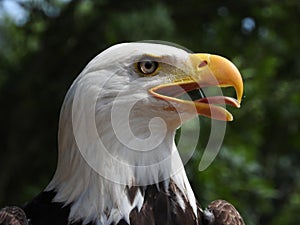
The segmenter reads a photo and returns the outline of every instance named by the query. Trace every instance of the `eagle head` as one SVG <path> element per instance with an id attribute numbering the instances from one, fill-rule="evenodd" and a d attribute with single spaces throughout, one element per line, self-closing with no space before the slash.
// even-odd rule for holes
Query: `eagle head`
<path id="1" fill-rule="evenodd" d="M 208 54 L 193 54 L 181 48 L 164 44 L 146 43 L 123 43 L 109 48 L 98 55 L 87 65 L 71 86 L 65 98 L 60 115 L 59 134 L 59 156 L 57 169 L 53 179 L 46 190 L 53 190 L 57 192 L 54 201 L 72 203 L 70 215 L 70 220 L 83 220 L 87 223 L 92 220 L 107 221 L 117 221 L 123 218 L 128 221 L 130 212 L 135 206 L 139 209 L 143 206 L 144 197 L 142 192 L 136 191 L 133 201 L 128 200 L 127 189 L 134 186 L 146 186 L 162 182 L 167 186 L 171 179 L 175 182 L 183 197 L 191 205 L 196 215 L 196 202 L 188 181 L 174 141 L 175 130 L 186 121 L 198 115 L 204 116 L 219 120 L 228 121 L 234 119 L 225 107 L 225 103 L 239 108 L 243 91 L 243 83 L 240 73 L 230 61 L 220 56 Z M 236 93 L 236 98 L 223 96 L 221 91 L 222 87 L 233 87 Z M 215 96 L 206 96 L 204 88 L 213 87 L 220 87 Z"/>

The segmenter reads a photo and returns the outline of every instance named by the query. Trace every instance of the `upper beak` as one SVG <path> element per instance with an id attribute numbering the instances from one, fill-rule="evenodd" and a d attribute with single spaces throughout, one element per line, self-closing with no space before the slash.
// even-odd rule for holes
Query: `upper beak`
<path id="1" fill-rule="evenodd" d="M 236 92 L 238 102 L 241 103 L 243 92 L 243 83 L 242 78 L 237 68 L 232 62 L 225 58 L 217 55 L 205 54 L 191 54 L 190 57 L 192 64 L 196 71 L 196 80 L 198 75 L 199 83 L 200 87 L 212 86 L 227 87 L 234 87 Z M 206 65 L 211 72 L 210 73 L 202 72 Z"/>
<path id="2" fill-rule="evenodd" d="M 224 108 L 219 105 L 222 104 L 228 104 L 239 108 L 243 94 L 243 83 L 242 78 L 238 70 L 232 62 L 218 55 L 204 54 L 190 54 L 189 57 L 192 69 L 188 73 L 190 74 L 183 75 L 171 83 L 163 84 L 157 86 L 150 89 L 149 92 L 156 97 L 162 99 L 176 103 L 188 110 L 192 106 L 195 108 L 197 113 L 208 117 L 220 120 L 229 121 L 233 120 L 232 115 Z M 192 101 L 176 98 L 187 92 L 209 86 L 226 87 L 234 87 L 236 94 L 236 98 L 220 96 L 204 97 Z"/>

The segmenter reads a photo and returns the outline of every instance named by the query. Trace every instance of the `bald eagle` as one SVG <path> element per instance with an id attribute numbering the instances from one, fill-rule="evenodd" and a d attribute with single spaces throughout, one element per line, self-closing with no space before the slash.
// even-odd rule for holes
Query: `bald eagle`
<path id="1" fill-rule="evenodd" d="M 236 67 L 228 60 L 220 56 L 208 54 L 193 54 L 183 49 L 173 46 L 155 43 L 123 43 L 111 47 L 101 53 L 90 62 L 74 82 L 67 93 L 61 109 L 59 127 L 59 148 L 58 163 L 55 175 L 45 190 L 32 200 L 17 210 L 12 210 L 11 206 L 0 211 L 0 224 L 65 225 L 176 225 L 182 224 L 190 225 L 241 225 L 245 223 L 235 208 L 229 203 L 223 200 L 214 201 L 206 209 L 202 209 L 196 200 L 174 142 L 175 131 L 185 122 L 199 115 L 229 122 L 234 117 L 220 104 L 228 104 L 236 107 L 240 106 L 243 90 L 242 78 Z M 234 87 L 236 94 L 236 98 L 220 96 L 206 96 L 201 88 L 210 87 Z"/>

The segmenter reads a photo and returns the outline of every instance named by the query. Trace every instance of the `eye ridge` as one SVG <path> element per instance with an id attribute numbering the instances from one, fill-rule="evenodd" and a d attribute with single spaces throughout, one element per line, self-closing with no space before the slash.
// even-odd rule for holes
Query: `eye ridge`
<path id="1" fill-rule="evenodd" d="M 157 70 L 158 66 L 158 62 L 150 60 L 143 60 L 145 61 L 138 62 L 138 68 L 140 72 L 146 75 L 152 74 Z"/>

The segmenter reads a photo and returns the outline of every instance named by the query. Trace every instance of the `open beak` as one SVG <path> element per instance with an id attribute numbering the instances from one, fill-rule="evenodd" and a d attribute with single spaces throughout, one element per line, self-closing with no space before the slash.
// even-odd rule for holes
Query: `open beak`
<path id="1" fill-rule="evenodd" d="M 154 97 L 174 103 L 179 104 L 179 107 L 189 110 L 193 107 L 199 115 L 203 115 L 211 118 L 225 121 L 229 121 L 233 120 L 233 115 L 220 105 L 228 104 L 238 108 L 239 109 L 243 93 L 243 83 L 242 78 L 238 70 L 232 62 L 218 55 L 202 54 L 191 54 L 189 57 L 192 68 L 190 74 L 185 75 L 181 75 L 175 79 L 172 83 L 161 84 L 150 89 L 149 91 Z M 188 100 L 179 98 L 183 95 L 192 91 L 198 90 L 202 93 L 201 88 L 212 86 L 219 87 L 234 87 L 236 94 L 236 99 L 231 97 L 222 96 L 216 96 L 206 97 L 202 94 L 195 98 Z"/>

